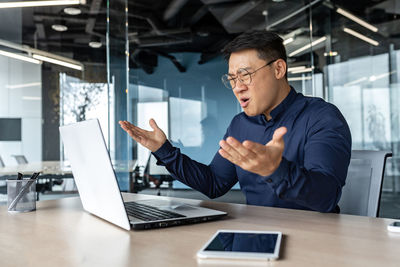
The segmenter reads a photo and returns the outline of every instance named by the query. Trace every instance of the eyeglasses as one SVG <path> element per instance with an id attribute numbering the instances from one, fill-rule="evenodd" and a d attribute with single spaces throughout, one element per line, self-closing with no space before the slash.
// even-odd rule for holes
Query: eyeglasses
<path id="1" fill-rule="evenodd" d="M 258 71 L 259 70 L 275 62 L 277 59 L 271 61 L 259 68 L 252 72 L 249 72 L 247 69 L 243 68 L 238 69 L 236 73 L 236 77 L 230 74 L 224 74 L 221 78 L 221 79 L 223 83 L 228 89 L 232 89 L 233 90 L 236 86 L 237 80 L 239 80 L 242 84 L 246 85 L 250 85 L 252 81 L 252 75 Z"/>

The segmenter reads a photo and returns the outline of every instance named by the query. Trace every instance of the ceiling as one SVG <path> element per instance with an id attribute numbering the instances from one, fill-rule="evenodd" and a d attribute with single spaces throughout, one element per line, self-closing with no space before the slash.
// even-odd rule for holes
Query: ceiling
<path id="1" fill-rule="evenodd" d="M 337 0 L 333 1 L 263 0 L 244 1 L 236 0 L 144 0 L 128 1 L 128 32 L 125 31 L 125 0 L 111 0 L 110 5 L 110 35 L 112 43 L 119 43 L 122 47 L 127 36 L 130 46 L 132 66 L 144 68 L 150 74 L 157 63 L 156 57 L 166 57 L 173 61 L 180 71 L 185 71 L 172 54 L 176 52 L 201 52 L 201 58 L 198 63 L 203 64 L 219 55 L 222 47 L 241 32 L 252 29 L 267 29 L 276 31 L 285 38 L 295 37 L 293 42 L 287 45 L 288 54 L 310 42 L 310 30 L 309 19 L 312 18 L 312 34 L 315 39 L 322 36 L 330 36 L 330 46 L 323 43 L 316 47 L 316 61 L 326 49 L 340 52 L 342 60 L 373 53 L 377 54 L 387 52 L 391 43 L 398 49 L 400 42 L 400 0 Z M 67 6 L 23 8 L 23 43 L 31 47 L 72 58 L 86 64 L 105 64 L 106 60 L 107 0 L 88 0 L 85 5 L 75 6 L 83 12 L 78 15 L 67 15 L 63 9 Z M 344 9 L 379 28 L 379 32 L 372 32 L 334 11 L 338 7 Z M 343 27 L 349 27 L 378 41 L 380 45 L 372 48 L 369 44 L 343 32 Z M 291 63 L 310 60 L 307 50 L 290 59 Z M 60 24 L 68 27 L 68 31 L 58 32 L 52 29 L 53 24 Z M 93 48 L 88 45 L 92 41 L 102 42 L 101 48 Z M 120 53 L 124 53 L 122 48 Z"/>

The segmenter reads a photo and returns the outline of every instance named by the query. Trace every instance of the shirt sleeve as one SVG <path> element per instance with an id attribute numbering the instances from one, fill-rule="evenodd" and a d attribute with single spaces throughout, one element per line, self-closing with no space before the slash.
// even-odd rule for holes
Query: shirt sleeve
<path id="1" fill-rule="evenodd" d="M 311 124 L 307 131 L 306 142 L 304 148 L 304 165 L 297 162 L 292 162 L 283 157 L 280 165 L 274 173 L 264 179 L 273 189 L 278 197 L 287 201 L 291 201 L 314 210 L 322 212 L 330 212 L 334 211 L 341 195 L 341 190 L 345 182 L 348 166 L 350 162 L 351 152 L 351 136 L 350 131 L 346 122 L 339 110 L 329 103 L 328 110 L 314 113 L 319 115 L 309 123 Z"/>
<path id="2" fill-rule="evenodd" d="M 189 186 L 194 189 L 199 191 L 211 198 L 215 198 L 223 195 L 231 189 L 238 180 L 236 172 L 235 166 L 217 153 L 215 155 L 209 166 L 198 162 L 181 153 L 179 148 L 173 147 L 168 140 L 157 150 L 153 154 L 158 160 L 157 164 L 165 166 L 174 178 Z M 226 140 L 227 133 L 224 138 Z"/>

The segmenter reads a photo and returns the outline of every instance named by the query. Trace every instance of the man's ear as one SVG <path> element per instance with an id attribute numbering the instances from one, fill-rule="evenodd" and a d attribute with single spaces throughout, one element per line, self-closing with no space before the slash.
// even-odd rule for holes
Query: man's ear
<path id="1" fill-rule="evenodd" d="M 275 76 L 277 80 L 284 78 L 286 74 L 287 66 L 286 62 L 282 59 L 278 59 L 275 63 Z"/>

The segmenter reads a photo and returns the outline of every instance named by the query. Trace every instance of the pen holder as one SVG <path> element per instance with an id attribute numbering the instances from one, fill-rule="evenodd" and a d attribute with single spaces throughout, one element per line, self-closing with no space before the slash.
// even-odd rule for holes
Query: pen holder
<path id="1" fill-rule="evenodd" d="M 9 212 L 27 212 L 36 210 L 36 179 L 23 179 L 19 180 L 13 179 L 14 180 L 9 179 L 7 182 L 8 209 Z"/>

